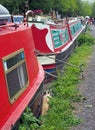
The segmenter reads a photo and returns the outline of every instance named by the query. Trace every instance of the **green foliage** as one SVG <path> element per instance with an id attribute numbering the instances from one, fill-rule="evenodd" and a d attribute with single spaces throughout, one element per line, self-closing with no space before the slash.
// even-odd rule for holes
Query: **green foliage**
<path id="1" fill-rule="evenodd" d="M 18 130 L 35 130 L 39 128 L 39 124 L 38 126 L 39 120 L 35 117 L 34 117 L 32 113 L 30 108 L 27 107 L 21 118 L 21 120 Z"/>
<path id="2" fill-rule="evenodd" d="M 78 45 L 84 44 L 88 45 L 86 44 L 91 45 L 95 43 L 95 38 L 93 38 L 91 34 L 88 33 L 90 32 L 87 32 L 83 34 L 78 37 L 77 42 Z M 88 30 L 89 26 L 89 24 L 87 27 Z"/>
<path id="3" fill-rule="evenodd" d="M 16 14 L 21 13 L 19 14 L 25 13 L 29 8 L 29 10 L 42 9 L 45 14 L 47 14 L 51 12 L 51 10 L 56 10 L 60 12 L 62 14 L 64 15 L 62 16 L 78 16 L 76 15 L 81 16 L 91 15 L 92 13 L 93 17 L 95 13 L 94 8 L 95 5 L 94 4 L 92 5 L 87 2 L 85 2 L 81 0 L 44 0 L 46 1 L 40 0 L 28 0 L 28 7 L 25 10 L 25 3 L 27 0 L 19 0 L 21 1 L 13 0 L 0 0 L 0 4 L 2 4 L 9 10 L 11 14 Z"/>
<path id="4" fill-rule="evenodd" d="M 31 10 L 39 9 L 43 10 L 44 13 L 48 14 L 50 11 L 53 5 L 53 1 L 49 0 L 45 0 L 45 2 L 41 0 L 37 1 L 39 0 L 31 0 L 33 1 L 29 3 L 29 6 Z"/>
<path id="5" fill-rule="evenodd" d="M 92 6 L 92 15 L 91 13 L 92 17 L 95 17 L 95 1 Z"/>
<path id="6" fill-rule="evenodd" d="M 88 56 L 92 53 L 94 39 L 87 33 L 85 33 L 85 37 L 84 34 L 81 35 L 77 42 L 83 41 L 81 42 L 84 43 L 80 45 L 82 46 L 77 47 L 74 52 L 71 56 L 68 63 L 70 64 L 74 64 L 71 66 L 67 66 L 66 64 L 65 69 L 64 76 L 60 74 L 58 80 L 57 80 L 53 83 L 51 88 L 53 93 L 52 98 L 50 102 L 50 109 L 47 114 L 43 117 L 41 117 L 41 119 L 43 123 L 39 129 L 42 130 L 69 130 L 71 126 L 79 124 L 81 122 L 78 118 L 74 116 L 73 112 L 74 106 L 73 107 L 73 102 L 80 102 L 82 98 L 82 96 L 78 90 L 77 85 L 81 82 L 80 77 L 80 72 L 81 74 L 80 67 L 79 68 L 77 67 L 81 64 L 83 64 L 82 69 L 83 67 L 83 70 L 86 65 L 87 60 Z M 83 39 L 83 37 L 87 38 L 89 42 Z M 72 66 L 75 65 L 77 66 Z M 90 42 L 92 43 L 89 43 Z"/>
<path id="7" fill-rule="evenodd" d="M 90 4 L 86 1 L 87 2 L 83 1 L 81 5 L 81 10 L 82 8 L 81 12 L 82 14 L 80 15 L 85 16 L 90 16 L 92 13 L 92 5 Z"/>
<path id="8" fill-rule="evenodd" d="M 82 1 L 80 0 L 76 0 L 76 6 L 77 4 L 76 13 L 78 16 L 83 16 L 83 9 L 81 5 L 82 5 Z"/>
<path id="9" fill-rule="evenodd" d="M 0 4 L 1 4 L 7 8 L 11 14 L 16 14 L 25 12 L 24 11 L 24 4 L 25 0 L 19 0 L 21 1 L 13 0 L 0 0 Z"/>

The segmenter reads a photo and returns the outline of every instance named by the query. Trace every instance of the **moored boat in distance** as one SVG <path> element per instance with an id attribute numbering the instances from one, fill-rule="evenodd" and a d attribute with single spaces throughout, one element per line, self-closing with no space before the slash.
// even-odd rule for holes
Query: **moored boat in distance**
<path id="1" fill-rule="evenodd" d="M 56 68 L 62 68 L 63 64 L 63 63 L 59 61 L 66 61 L 72 52 L 74 48 L 76 45 L 75 41 L 76 39 L 84 29 L 85 28 L 82 24 L 80 19 L 76 18 L 71 19 L 67 21 L 63 20 L 59 20 L 55 22 L 48 22 L 51 20 L 44 20 L 40 18 L 40 21 L 32 21 L 28 21 L 29 27 L 30 25 L 32 30 L 35 46 L 35 47 L 39 55 L 38 54 L 38 58 L 40 62 L 43 66 L 44 70 L 51 72 L 55 71 Z M 30 20 L 30 18 L 28 19 Z"/>
<path id="2" fill-rule="evenodd" d="M 11 16 L 9 14 L 8 10 L 6 9 L 1 5 L 0 6 L 0 60 L 0 87 L 0 100 L 1 98 L 0 105 L 0 129 L 3 130 L 9 130 L 13 128 L 17 122 L 27 106 L 29 106 L 32 110 L 32 111 L 36 117 L 40 114 L 40 110 L 42 98 L 42 90 L 44 77 L 44 73 L 43 68 L 38 61 L 35 52 L 35 48 L 32 34 L 31 29 L 26 22 L 18 25 L 14 23 L 9 23 L 8 20 Z M 4 11 L 4 17 L 1 16 Z"/>

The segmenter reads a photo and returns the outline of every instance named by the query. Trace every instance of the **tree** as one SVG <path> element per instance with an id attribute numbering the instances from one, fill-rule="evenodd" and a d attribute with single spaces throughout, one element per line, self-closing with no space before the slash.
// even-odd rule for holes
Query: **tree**
<path id="1" fill-rule="evenodd" d="M 92 6 L 92 15 L 91 13 L 92 17 L 95 17 L 95 1 Z"/>
<path id="2" fill-rule="evenodd" d="M 92 10 L 91 5 L 87 2 L 83 2 L 81 6 L 82 6 L 82 10 L 81 8 L 82 12 L 82 16 L 87 16 L 87 15 L 91 16 L 92 12 Z"/>
<path id="3" fill-rule="evenodd" d="M 43 10 L 43 12 L 48 14 L 51 10 L 53 7 L 53 1 L 55 0 L 44 0 L 46 1 L 40 0 L 31 0 L 33 1 L 30 0 L 29 3 L 29 8 L 32 10 L 39 9 Z"/>
<path id="4" fill-rule="evenodd" d="M 82 5 L 83 2 L 80 0 L 76 0 L 76 6 L 77 4 L 76 13 L 77 15 L 82 16 L 83 14 L 82 15 L 83 10 Z"/>
<path id="5" fill-rule="evenodd" d="M 66 15 L 70 16 L 74 16 L 76 11 L 77 5 L 76 4 L 76 0 L 67 0 L 69 1 L 65 0 L 61 0 L 58 5 L 59 12 L 60 11 L 63 15 L 64 16 L 68 16 Z"/>
<path id="6" fill-rule="evenodd" d="M 91 8 L 91 5 L 87 2 L 85 2 L 81 0 L 18 0 L 20 1 L 16 0 L 0 0 L 0 3 L 6 7 L 9 11 L 11 14 L 15 14 L 20 13 L 20 14 L 25 13 L 27 9 L 33 10 L 38 9 L 44 10 L 42 11 L 46 14 L 47 14 L 51 12 L 51 10 L 54 10 L 60 12 L 61 15 L 64 16 L 74 16 L 78 15 L 80 16 L 91 15 L 91 13 L 94 17 L 95 11 L 94 13 L 95 3 L 93 4 L 93 8 Z M 26 9 L 25 4 L 26 1 L 28 1 L 29 8 Z M 93 11 L 93 15 L 92 13 Z"/>
<path id="7" fill-rule="evenodd" d="M 23 7 L 25 7 L 21 5 L 24 5 L 24 1 L 26 0 L 19 0 L 21 1 L 15 0 L 0 0 L 0 3 L 8 9 L 11 14 L 16 14 L 20 12 L 21 14 L 23 10 Z"/>

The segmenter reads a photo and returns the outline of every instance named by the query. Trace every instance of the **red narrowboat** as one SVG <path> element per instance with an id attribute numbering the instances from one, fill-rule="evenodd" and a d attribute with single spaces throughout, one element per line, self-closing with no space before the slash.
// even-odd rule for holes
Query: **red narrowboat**
<path id="1" fill-rule="evenodd" d="M 31 29 L 28 25 L 27 23 L 18 24 L 18 25 L 14 23 L 7 23 L 10 18 L 9 12 L 1 5 L 0 6 L 0 130 L 10 130 L 15 124 L 22 114 L 25 109 L 28 105 L 31 106 L 32 112 L 33 110 L 34 115 L 38 114 L 38 106 L 41 99 L 42 98 L 38 98 L 41 97 L 42 86 L 44 78 L 44 73 L 43 68 L 39 63 L 36 56 L 35 52 L 35 48 L 32 34 Z M 2 15 L 2 12 L 4 12 L 4 15 Z"/>
<path id="2" fill-rule="evenodd" d="M 68 22 L 63 20 L 59 21 L 56 23 L 52 22 L 48 24 L 41 21 L 30 21 L 28 22 L 29 26 L 31 26 L 32 31 L 34 40 L 35 47 L 38 52 L 38 59 L 43 66 L 44 70 L 51 72 L 56 71 L 56 68 L 62 68 L 63 64 L 63 63 L 59 61 L 66 61 L 72 52 L 74 48 L 76 45 L 75 41 L 76 39 L 84 29 L 84 27 L 81 22 L 80 19 L 76 18 L 72 18 L 74 19 L 70 19 Z"/>

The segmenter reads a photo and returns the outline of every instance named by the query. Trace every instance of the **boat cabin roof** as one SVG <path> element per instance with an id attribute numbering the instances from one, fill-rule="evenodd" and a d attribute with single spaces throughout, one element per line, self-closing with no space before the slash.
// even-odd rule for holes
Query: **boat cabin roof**
<path id="1" fill-rule="evenodd" d="M 10 33 L 16 33 L 14 32 L 21 30 L 19 31 L 24 30 L 28 28 L 29 28 L 27 23 L 23 23 L 19 25 L 18 25 L 14 23 L 10 23 L 5 25 L 0 26 L 0 35 L 4 35 Z"/>

